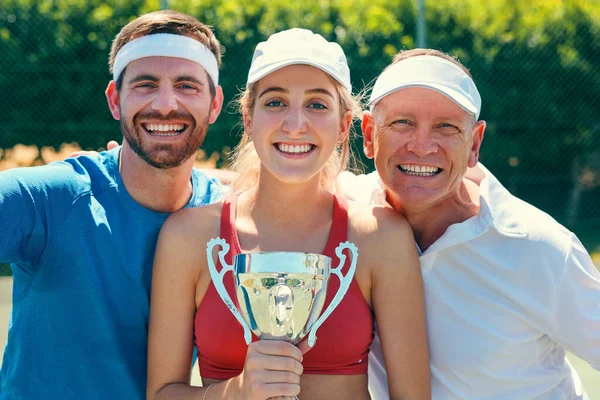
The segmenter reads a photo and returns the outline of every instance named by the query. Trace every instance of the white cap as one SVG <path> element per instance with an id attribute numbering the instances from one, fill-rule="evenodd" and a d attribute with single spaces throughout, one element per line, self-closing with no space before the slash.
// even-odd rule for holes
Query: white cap
<path id="1" fill-rule="evenodd" d="M 117 52 L 113 68 L 113 78 L 116 82 L 122 71 L 133 61 L 143 58 L 156 56 L 180 58 L 189 60 L 195 62 L 204 68 L 213 82 L 214 86 L 218 86 L 218 80 L 219 72 L 217 59 L 210 49 L 198 41 L 189 37 L 176 34 L 162 33 L 140 36 L 126 44 Z"/>
<path id="2" fill-rule="evenodd" d="M 348 91 L 352 90 L 350 79 L 350 72 L 344 52 L 339 44 L 328 41 L 320 35 L 306 29 L 295 28 L 272 34 L 267 41 L 259 43 L 255 49 L 246 84 L 254 83 L 265 76 L 283 67 L 298 64 L 306 64 L 320 69 L 327 73 L 343 85 Z"/>
<path id="3" fill-rule="evenodd" d="M 457 65 L 438 56 L 422 55 L 407 58 L 392 65 L 378 77 L 372 91 L 369 103 L 371 109 L 384 97 L 398 90 L 408 87 L 422 87 L 434 90 L 448 97 L 467 112 L 474 115 L 478 120 L 481 108 L 481 97 L 474 82 L 468 74 Z"/>

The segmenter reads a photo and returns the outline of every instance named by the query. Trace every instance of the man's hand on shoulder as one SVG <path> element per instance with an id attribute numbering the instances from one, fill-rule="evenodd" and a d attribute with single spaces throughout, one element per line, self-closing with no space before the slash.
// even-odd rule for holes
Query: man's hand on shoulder
<path id="1" fill-rule="evenodd" d="M 222 169 L 203 168 L 199 170 L 207 176 L 211 178 L 217 179 L 221 184 L 225 185 L 229 185 L 238 177 L 238 173 L 230 170 Z"/>
<path id="2" fill-rule="evenodd" d="M 86 151 L 80 150 L 82 151 L 77 151 L 73 152 L 69 155 L 69 159 L 70 158 L 76 157 L 84 155 L 92 156 L 98 154 L 98 152 L 96 151 Z M 108 142 L 107 147 L 106 145 L 107 150 L 111 150 L 119 146 L 118 142 L 112 140 Z"/>

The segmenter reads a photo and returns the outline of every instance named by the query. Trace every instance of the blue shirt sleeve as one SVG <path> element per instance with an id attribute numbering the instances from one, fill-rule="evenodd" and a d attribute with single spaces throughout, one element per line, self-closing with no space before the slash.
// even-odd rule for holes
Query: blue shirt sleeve
<path id="1" fill-rule="evenodd" d="M 65 184 L 68 171 L 74 170 L 65 163 L 59 163 L 48 166 L 11 169 L 0 173 L 0 263 L 14 263 L 33 273 L 52 237 L 52 232 L 57 229 L 72 204 L 71 195 L 63 196 L 70 193 Z"/>
<path id="2" fill-rule="evenodd" d="M 201 171 L 195 168 L 192 170 L 192 178 L 194 181 L 194 190 L 195 192 L 194 197 L 188 205 L 188 206 L 195 207 L 210 204 L 220 200 L 227 194 L 227 187 L 221 184 L 217 179 L 211 178 L 206 175 Z"/>

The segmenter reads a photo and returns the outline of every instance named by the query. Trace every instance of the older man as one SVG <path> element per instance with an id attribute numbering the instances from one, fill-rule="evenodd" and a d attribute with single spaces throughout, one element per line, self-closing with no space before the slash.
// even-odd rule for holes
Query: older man
<path id="1" fill-rule="evenodd" d="M 0 240 L 0 262 L 10 262 L 13 270 L 13 308 L 0 376 L 0 399 L 145 399 L 150 280 L 155 245 L 159 230 L 169 214 L 182 208 L 207 204 L 220 196 L 219 184 L 192 168 L 197 150 L 206 136 L 208 127 L 220 113 L 223 97 L 218 81 L 220 46 L 209 27 L 189 16 L 175 12 L 163 11 L 144 15 L 125 26 L 114 40 L 109 64 L 113 76 L 106 93 L 112 116 L 119 121 L 124 138 L 123 146 L 104 153 L 73 158 L 47 166 L 12 170 L 0 173 L 0 219 L 4 234 Z"/>
<path id="2" fill-rule="evenodd" d="M 477 162 L 486 122 L 478 120 L 481 104 L 480 95 L 467 69 L 454 58 L 435 50 L 417 49 L 400 53 L 376 81 L 370 99 L 371 110 L 363 114 L 364 153 L 375 160 L 376 173 L 356 177 L 348 173 L 340 177 L 340 187 L 348 196 L 360 201 L 389 205 L 405 215 L 412 226 L 421 254 L 431 357 L 433 399 L 585 399 L 579 379 L 564 357 L 569 350 L 600 370 L 600 276 L 585 249 L 574 235 L 543 212 L 511 195 L 490 172 Z M 373 347 L 370 376 L 371 388 L 376 399 L 387 398 L 384 363 L 376 342 Z M 468 167 L 480 178 L 465 179 Z M 381 336 L 380 342 L 395 339 Z"/>

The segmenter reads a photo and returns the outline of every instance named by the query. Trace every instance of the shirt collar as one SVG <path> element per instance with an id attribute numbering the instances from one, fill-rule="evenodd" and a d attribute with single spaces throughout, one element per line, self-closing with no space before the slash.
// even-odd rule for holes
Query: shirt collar
<path id="1" fill-rule="evenodd" d="M 478 216 L 483 222 L 494 227 L 500 233 L 506 236 L 515 237 L 523 237 L 527 236 L 527 231 L 525 226 L 518 218 L 518 213 L 515 209 L 515 199 L 490 172 L 480 163 L 476 166 L 484 173 L 485 177 L 480 184 L 480 209 Z"/>

